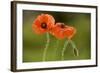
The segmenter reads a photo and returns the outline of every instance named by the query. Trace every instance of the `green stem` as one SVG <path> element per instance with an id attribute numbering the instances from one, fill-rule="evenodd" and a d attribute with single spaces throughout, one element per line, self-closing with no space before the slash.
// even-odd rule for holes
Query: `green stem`
<path id="1" fill-rule="evenodd" d="M 59 44 L 59 40 L 57 39 L 55 47 L 55 52 L 54 50 L 55 56 L 53 57 L 56 57 L 57 51 Z"/>
<path id="2" fill-rule="evenodd" d="M 61 60 L 64 60 L 64 53 L 66 49 L 67 45 L 69 41 L 66 41 L 62 50 L 61 56 Z"/>
<path id="3" fill-rule="evenodd" d="M 43 54 L 43 61 L 47 60 L 46 59 L 46 54 L 49 44 L 50 40 L 49 33 L 46 34 L 47 39 L 46 43 Z"/>
<path id="4" fill-rule="evenodd" d="M 72 40 L 69 40 L 73 48 L 74 57 L 75 56 L 79 56 L 79 53 L 77 48 L 75 44 Z"/>

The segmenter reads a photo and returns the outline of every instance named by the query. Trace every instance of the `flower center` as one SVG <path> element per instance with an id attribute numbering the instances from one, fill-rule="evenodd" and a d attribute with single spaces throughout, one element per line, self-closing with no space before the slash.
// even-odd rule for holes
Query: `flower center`
<path id="1" fill-rule="evenodd" d="M 61 23 L 60 26 L 61 28 L 65 28 L 65 27 L 64 23 Z"/>
<path id="2" fill-rule="evenodd" d="M 48 28 L 47 27 L 47 24 L 45 23 L 41 23 L 41 27 L 44 29 Z"/>

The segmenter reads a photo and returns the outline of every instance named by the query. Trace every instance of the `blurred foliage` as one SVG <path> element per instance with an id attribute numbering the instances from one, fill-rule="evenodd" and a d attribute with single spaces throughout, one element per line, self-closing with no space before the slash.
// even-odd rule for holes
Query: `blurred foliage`
<path id="1" fill-rule="evenodd" d="M 65 60 L 75 60 L 90 59 L 91 57 L 90 52 L 91 54 L 91 49 L 90 45 L 91 41 L 91 27 L 90 29 L 91 25 L 90 21 L 91 15 L 88 13 L 78 13 L 64 12 L 42 11 L 23 10 L 23 62 L 37 62 L 42 61 L 43 51 L 44 51 L 43 47 L 44 49 L 46 42 L 46 34 L 40 35 L 35 34 L 33 30 L 32 29 L 32 25 L 35 18 L 42 13 L 45 13 L 50 14 L 55 18 L 56 22 L 62 22 L 66 24 L 66 25 L 73 26 L 77 29 L 77 33 L 76 34 L 73 38 L 72 40 L 73 40 L 77 47 L 79 51 L 79 56 L 74 56 L 73 54 L 73 50 L 71 45 L 70 44 L 66 47 L 65 56 L 64 55 Z M 56 43 L 57 39 L 51 35 L 50 36 L 50 42 L 48 50 L 47 49 L 46 61 L 57 61 L 61 60 L 61 52 L 63 47 L 66 40 L 67 39 L 59 40 L 59 43 L 57 47 Z M 58 47 L 56 52 L 55 50 L 56 46 L 57 48 Z"/>

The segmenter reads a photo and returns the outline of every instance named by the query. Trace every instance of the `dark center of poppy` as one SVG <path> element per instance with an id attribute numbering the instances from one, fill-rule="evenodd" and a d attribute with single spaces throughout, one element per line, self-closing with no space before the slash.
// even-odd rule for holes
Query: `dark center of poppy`
<path id="1" fill-rule="evenodd" d="M 65 28 L 65 27 L 64 23 L 61 23 L 60 26 L 61 28 Z"/>
<path id="2" fill-rule="evenodd" d="M 41 27 L 44 29 L 48 28 L 47 27 L 47 24 L 45 23 L 41 23 Z"/>

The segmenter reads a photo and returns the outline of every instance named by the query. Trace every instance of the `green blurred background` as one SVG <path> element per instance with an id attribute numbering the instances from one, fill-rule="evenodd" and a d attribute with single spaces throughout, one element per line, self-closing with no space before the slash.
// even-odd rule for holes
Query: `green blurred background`
<path id="1" fill-rule="evenodd" d="M 90 21 L 91 16 L 90 13 L 83 13 L 61 12 L 45 11 L 39 11 L 27 10 L 23 10 L 23 62 L 37 62 L 42 61 L 43 53 L 46 42 L 46 34 L 41 35 L 37 35 L 32 29 L 32 24 L 35 18 L 42 13 L 45 13 L 50 14 L 55 18 L 56 22 L 62 22 L 70 26 L 72 26 L 76 28 L 77 29 L 77 33 L 76 34 L 73 38 L 72 40 L 73 40 L 77 47 L 79 51 L 79 56 L 74 56 L 73 53 L 73 49 L 71 45 L 69 44 L 66 48 L 64 59 L 67 60 L 75 60 L 90 59 L 91 57 L 91 48 L 90 46 L 91 40 L 90 36 L 91 38 L 91 22 L 90 24 L 91 20 Z M 64 45 L 66 39 L 60 40 L 59 41 L 58 47 L 56 44 L 57 39 L 54 36 L 50 35 L 50 42 L 49 47 L 47 51 L 46 57 L 46 61 L 60 61 L 61 59 L 61 52 Z M 55 50 L 57 47 L 57 51 Z"/>

